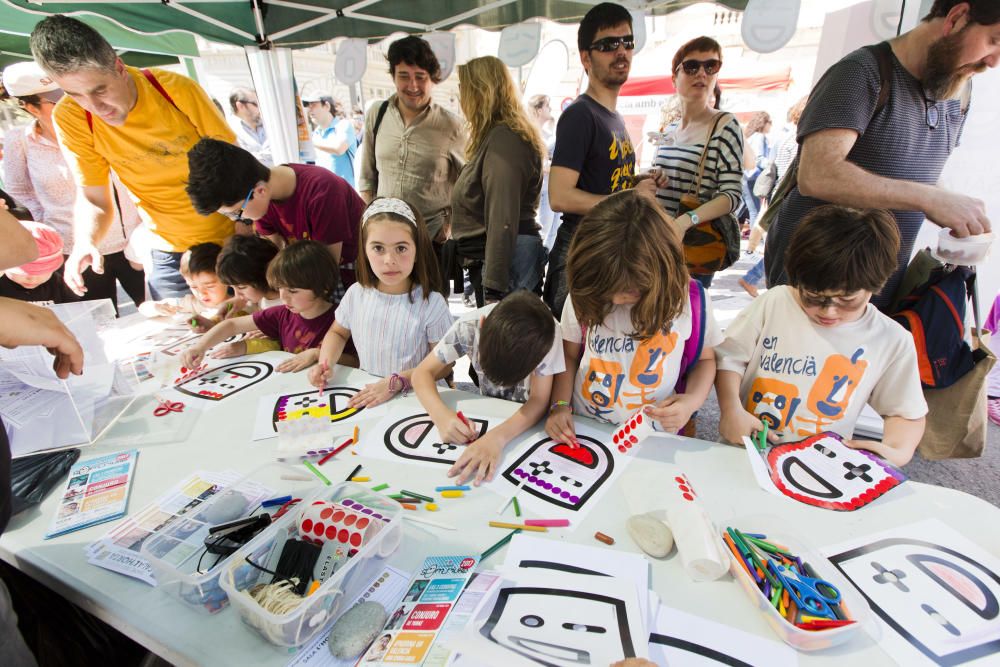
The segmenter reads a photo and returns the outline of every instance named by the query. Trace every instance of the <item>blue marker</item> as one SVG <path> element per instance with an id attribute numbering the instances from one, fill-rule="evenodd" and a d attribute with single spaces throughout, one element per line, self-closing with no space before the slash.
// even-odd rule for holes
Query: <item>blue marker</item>
<path id="1" fill-rule="evenodd" d="M 471 490 L 471 487 L 467 485 L 454 485 L 452 486 L 439 486 L 435 488 L 435 492 L 450 491 L 467 491 Z"/>
<path id="2" fill-rule="evenodd" d="M 291 501 L 293 497 L 290 495 L 287 496 L 279 497 L 266 500 L 261 503 L 261 507 L 264 508 L 275 506 L 280 506 L 285 504 Z"/>

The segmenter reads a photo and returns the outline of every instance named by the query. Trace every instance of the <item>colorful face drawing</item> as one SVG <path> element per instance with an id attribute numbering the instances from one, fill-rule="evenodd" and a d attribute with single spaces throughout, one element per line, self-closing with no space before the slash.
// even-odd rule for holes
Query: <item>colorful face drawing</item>
<path id="1" fill-rule="evenodd" d="M 907 479 L 904 474 L 881 459 L 867 452 L 846 447 L 838 434 L 824 433 L 800 441 L 773 446 L 768 451 L 766 459 L 772 481 L 783 494 L 806 504 L 841 511 L 850 511 L 862 507 Z"/>
<path id="2" fill-rule="evenodd" d="M 277 422 L 289 421 L 299 419 L 305 416 L 318 417 L 328 416 L 331 422 L 338 422 L 354 416 L 365 408 L 348 407 L 348 401 L 359 392 L 359 388 L 344 386 L 338 386 L 325 389 L 321 398 L 316 390 L 281 396 L 277 401 L 274 408 L 272 418 L 272 426 L 277 433 Z"/>
<path id="3" fill-rule="evenodd" d="M 620 400 L 620 394 L 624 381 L 624 375 L 620 364 L 598 358 L 592 358 L 581 388 L 581 393 L 585 399 L 603 413 L 610 412 L 611 406 L 618 404 Z M 609 408 L 602 411 L 601 408 Z"/>
<path id="4" fill-rule="evenodd" d="M 636 655 L 626 616 L 624 601 L 601 595 L 579 591 L 528 587 L 501 590 L 489 618 L 479 631 L 484 637 L 543 665 L 551 666 L 606 665 Z M 571 616 L 566 615 L 565 609 L 573 609 Z"/>
<path id="5" fill-rule="evenodd" d="M 798 397 L 798 388 L 793 384 L 766 377 L 758 377 L 753 382 L 747 398 L 746 410 L 766 422 L 771 430 L 780 431 L 788 427 L 801 401 Z"/>
<path id="6" fill-rule="evenodd" d="M 464 449 L 464 445 L 440 442 L 432 420 L 426 413 L 405 418 L 395 423 L 385 432 L 384 442 L 387 449 L 400 457 L 450 465 L 456 462 Z M 487 421 L 476 418 L 468 418 L 478 432 L 478 437 L 482 437 L 487 432 L 489 425 Z"/>
<path id="7" fill-rule="evenodd" d="M 630 367 L 630 373 L 629 378 L 632 385 L 636 387 L 654 389 L 659 387 L 663 379 L 663 365 L 669 354 L 674 350 L 678 336 L 677 332 L 666 333 L 660 332 L 649 339 L 641 342 L 638 347 Z"/>
<path id="8" fill-rule="evenodd" d="M 929 659 L 942 666 L 958 665 L 987 656 L 1000 656 L 1000 576 L 962 553 L 933 543 L 907 538 L 888 538 L 830 557 L 830 561 L 864 594 L 875 613 L 896 632 Z"/>
<path id="9" fill-rule="evenodd" d="M 529 447 L 503 474 L 506 479 L 515 485 L 523 485 L 523 491 L 558 506 L 575 511 L 579 510 L 612 474 L 614 467 L 611 453 L 603 443 L 586 436 L 578 436 L 579 447 L 574 448 L 566 444 L 555 442 L 549 437 Z"/>
<path id="10" fill-rule="evenodd" d="M 808 407 L 816 415 L 830 419 L 840 419 L 848 408 L 851 397 L 864 376 L 868 362 L 860 359 L 864 352 L 864 348 L 858 348 L 850 359 L 842 355 L 837 354 L 829 356 L 824 363 L 823 367 L 813 384 L 808 397 Z"/>
<path id="11" fill-rule="evenodd" d="M 174 387 L 178 391 L 194 397 L 212 401 L 218 401 L 265 380 L 273 371 L 272 364 L 260 361 L 242 361 L 213 368 L 183 377 Z"/>

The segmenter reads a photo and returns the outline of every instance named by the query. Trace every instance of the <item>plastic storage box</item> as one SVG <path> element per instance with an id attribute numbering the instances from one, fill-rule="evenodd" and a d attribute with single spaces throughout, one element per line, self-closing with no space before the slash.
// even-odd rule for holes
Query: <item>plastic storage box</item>
<path id="1" fill-rule="evenodd" d="M 283 517 L 234 554 L 223 568 L 219 582 L 243 620 L 274 645 L 289 647 L 299 646 L 311 640 L 333 619 L 346 609 L 383 570 L 386 560 L 400 544 L 403 530 L 400 504 L 361 485 L 348 482 L 333 486 L 320 487 L 319 492 Z M 247 592 L 256 585 L 271 583 L 273 576 L 246 561 L 247 557 L 255 564 L 272 569 L 287 540 L 299 538 L 303 512 L 315 503 L 334 502 L 355 507 L 357 511 L 379 522 L 379 530 L 369 536 L 353 555 L 296 608 L 284 614 L 271 613 L 260 606 Z"/>
<path id="2" fill-rule="evenodd" d="M 186 514 L 179 520 L 169 521 L 144 542 L 140 553 L 149 563 L 156 579 L 158 589 L 201 611 L 215 613 L 227 605 L 227 594 L 219 585 L 219 575 L 234 555 L 220 558 L 217 554 L 205 553 L 204 545 L 210 526 L 231 521 L 265 511 L 259 508 L 262 501 L 280 496 L 309 497 L 320 491 L 316 481 L 303 481 L 281 480 L 281 474 L 302 474 L 302 469 L 279 463 L 267 463 L 214 495 L 195 511 Z M 243 500 L 233 504 L 234 494 L 242 496 Z M 240 504 L 244 507 L 238 512 L 232 509 Z M 271 507 L 268 512 L 275 513 L 280 507 Z M 224 505 L 229 505 L 229 511 L 223 513 Z"/>
<path id="3" fill-rule="evenodd" d="M 986 260 L 991 249 L 994 237 L 992 233 L 987 233 L 961 238 L 953 236 L 949 229 L 941 229 L 938 238 L 938 246 L 934 253 L 937 258 L 945 263 L 966 266 L 971 266 L 979 264 Z"/>
<path id="4" fill-rule="evenodd" d="M 823 630 L 804 630 L 788 622 L 768 601 L 742 566 L 730 551 L 730 573 L 739 583 L 774 631 L 780 638 L 795 649 L 803 651 L 816 651 L 839 645 L 858 637 L 861 632 L 866 632 L 877 641 L 880 633 L 867 602 L 847 580 L 841 576 L 829 561 L 801 539 L 781 528 L 772 530 L 772 526 L 782 526 L 783 522 L 775 517 L 736 517 L 719 526 L 723 533 L 727 525 L 743 532 L 766 534 L 768 539 L 787 547 L 804 562 L 808 562 L 820 577 L 836 587 L 840 592 L 850 618 L 857 622 L 852 625 Z"/>

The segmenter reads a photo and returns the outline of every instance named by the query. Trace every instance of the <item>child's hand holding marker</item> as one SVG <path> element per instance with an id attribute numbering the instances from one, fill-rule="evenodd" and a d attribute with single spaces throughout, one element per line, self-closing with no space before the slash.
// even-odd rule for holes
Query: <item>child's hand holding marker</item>
<path id="1" fill-rule="evenodd" d="M 436 414 L 432 415 L 432 419 L 437 429 L 442 441 L 447 443 L 466 444 L 474 440 L 476 436 L 476 432 L 468 421 L 459 413 L 451 413 L 451 411 L 446 409 L 440 414 Z"/>
<path id="2" fill-rule="evenodd" d="M 181 362 L 182 366 L 191 369 L 197 368 L 201 363 L 205 354 L 205 352 L 199 343 L 197 343 L 185 349 L 181 354 Z"/>
<path id="3" fill-rule="evenodd" d="M 748 436 L 752 438 L 758 438 L 758 433 L 766 431 L 766 425 L 761 419 L 741 408 L 734 410 L 724 410 L 720 419 L 719 430 L 721 436 L 728 442 L 736 444 L 741 443 L 744 436 Z M 779 436 L 772 431 L 766 434 L 767 441 L 774 444 L 779 443 Z"/>
<path id="4" fill-rule="evenodd" d="M 204 333 L 213 327 L 215 323 L 211 320 L 194 314 L 189 322 L 189 324 L 193 332 L 198 333 Z"/>
<path id="5" fill-rule="evenodd" d="M 567 444 L 574 448 L 579 446 L 575 432 L 572 411 L 568 403 L 561 401 L 557 401 L 551 408 L 549 416 L 546 421 L 545 428 L 546 434 L 556 442 Z"/>
<path id="6" fill-rule="evenodd" d="M 328 362 L 323 360 L 309 371 L 308 378 L 311 385 L 320 391 L 320 396 L 322 396 L 322 392 L 330 376 L 330 368 Z"/>
<path id="7" fill-rule="evenodd" d="M 448 471 L 448 477 L 454 477 L 457 484 L 463 484 L 466 480 L 471 480 L 474 486 L 478 486 L 484 481 L 491 481 L 504 449 L 504 443 L 495 436 L 496 431 L 491 431 L 468 445 L 456 462 Z"/>

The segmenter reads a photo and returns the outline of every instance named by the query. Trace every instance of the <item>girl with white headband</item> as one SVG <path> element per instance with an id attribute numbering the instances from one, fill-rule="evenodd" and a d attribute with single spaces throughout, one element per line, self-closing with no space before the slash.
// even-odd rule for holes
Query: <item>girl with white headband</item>
<path id="1" fill-rule="evenodd" d="M 374 406 L 410 389 L 411 372 L 450 328 L 452 319 L 447 303 L 440 292 L 441 278 L 426 226 L 419 212 L 400 198 L 378 198 L 369 205 L 362 216 L 356 267 L 357 282 L 348 289 L 336 310 L 335 320 L 322 342 L 318 365 L 312 368 L 309 375 L 310 382 L 318 388 L 324 387 L 349 338 L 353 338 L 362 370 L 384 379 L 364 387 L 350 402 L 351 407 Z"/>

